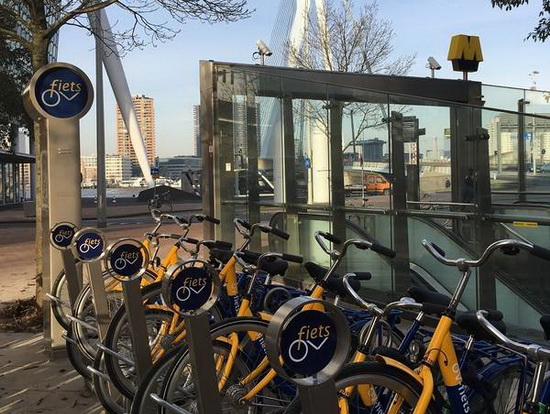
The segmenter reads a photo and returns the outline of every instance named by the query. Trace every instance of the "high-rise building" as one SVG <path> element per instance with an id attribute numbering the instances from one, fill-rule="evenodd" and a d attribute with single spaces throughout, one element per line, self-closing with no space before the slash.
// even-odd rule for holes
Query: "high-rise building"
<path id="1" fill-rule="evenodd" d="M 137 95 L 132 98 L 133 104 L 136 114 L 147 153 L 147 158 L 150 166 L 155 166 L 156 150 L 155 119 L 154 106 L 154 99 L 143 95 Z M 142 175 L 136 155 L 132 145 L 130 137 L 119 108 L 117 107 L 117 141 L 118 155 L 125 157 L 130 159 L 132 164 L 132 173 L 135 175 Z"/>
<path id="2" fill-rule="evenodd" d="M 201 140 L 200 131 L 200 105 L 193 105 L 193 133 L 194 151 L 194 155 L 198 157 L 202 156 Z"/>

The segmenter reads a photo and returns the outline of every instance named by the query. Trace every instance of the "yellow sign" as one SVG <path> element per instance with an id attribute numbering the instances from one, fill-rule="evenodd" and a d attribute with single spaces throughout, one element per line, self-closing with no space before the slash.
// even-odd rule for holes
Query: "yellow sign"
<path id="1" fill-rule="evenodd" d="M 538 227 L 538 223 L 536 222 L 528 222 L 518 221 L 514 221 L 513 224 L 516 227 L 521 227 L 536 228 Z"/>
<path id="2" fill-rule="evenodd" d="M 453 62 L 453 68 L 455 71 L 474 72 L 478 69 L 479 62 L 483 61 L 482 51 L 481 48 L 479 36 L 458 35 L 452 36 L 447 59 Z"/>

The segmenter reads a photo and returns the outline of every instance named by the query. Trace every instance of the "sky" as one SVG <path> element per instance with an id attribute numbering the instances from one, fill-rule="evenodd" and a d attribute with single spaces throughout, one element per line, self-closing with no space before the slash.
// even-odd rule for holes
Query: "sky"
<path id="1" fill-rule="evenodd" d="M 452 71 L 451 63 L 446 59 L 451 36 L 458 34 L 476 35 L 480 37 L 484 60 L 477 73 L 471 74 L 469 79 L 489 84 L 525 88 L 531 87 L 534 79 L 539 90 L 550 90 L 550 41 L 543 43 L 525 39 L 530 30 L 537 24 L 541 1 L 531 1 L 529 5 L 507 12 L 492 8 L 489 0 L 379 0 L 379 17 L 391 22 L 395 33 L 394 56 L 416 54 L 416 61 L 409 74 L 422 77 L 429 76 L 431 72 L 426 67 L 428 57 L 433 56 L 443 67 L 435 73 L 438 78 L 459 79 L 462 73 Z M 141 50 L 135 50 L 123 57 L 122 62 L 132 95 L 143 94 L 155 98 L 157 156 L 193 155 L 193 136 L 192 106 L 199 103 L 199 60 L 210 60 L 254 64 L 259 62 L 252 57 L 257 39 L 263 39 L 268 45 L 280 0 L 248 0 L 249 7 L 254 10 L 250 18 L 235 23 L 218 23 L 213 25 L 192 21 L 178 28 L 180 32 L 174 40 Z M 68 26 L 60 32 L 58 60 L 79 66 L 95 83 L 95 58 L 93 38 L 80 29 Z M 115 100 L 105 75 L 105 129 L 107 153 L 116 153 Z M 88 155 L 95 153 L 95 105 L 81 121 L 81 154 Z M 106 11 L 113 24 L 120 16 L 111 5 Z M 354 0 L 358 5 L 367 0 Z M 540 73 L 535 76 L 530 76 L 534 70 Z"/>

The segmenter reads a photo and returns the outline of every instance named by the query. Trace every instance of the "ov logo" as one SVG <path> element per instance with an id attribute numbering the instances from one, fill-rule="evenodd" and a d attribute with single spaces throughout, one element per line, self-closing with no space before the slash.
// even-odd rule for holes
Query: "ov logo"
<path id="1" fill-rule="evenodd" d="M 82 89 L 81 83 L 73 82 L 66 82 L 60 79 L 54 79 L 50 84 L 48 89 L 44 90 L 41 96 L 42 103 L 49 107 L 55 107 L 60 104 L 61 100 L 71 101 L 77 97 L 81 93 Z"/>

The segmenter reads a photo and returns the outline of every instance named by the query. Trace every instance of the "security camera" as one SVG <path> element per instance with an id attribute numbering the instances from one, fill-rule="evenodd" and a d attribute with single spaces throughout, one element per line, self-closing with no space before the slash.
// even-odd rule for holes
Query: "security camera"
<path id="1" fill-rule="evenodd" d="M 441 68 L 441 66 L 434 57 L 430 56 L 428 59 L 428 67 L 433 70 L 440 70 Z"/>
<path id="2" fill-rule="evenodd" d="M 267 56 L 271 56 L 272 54 L 272 52 L 264 42 L 260 39 L 259 38 L 256 42 L 257 47 L 260 54 L 261 55 Z"/>

